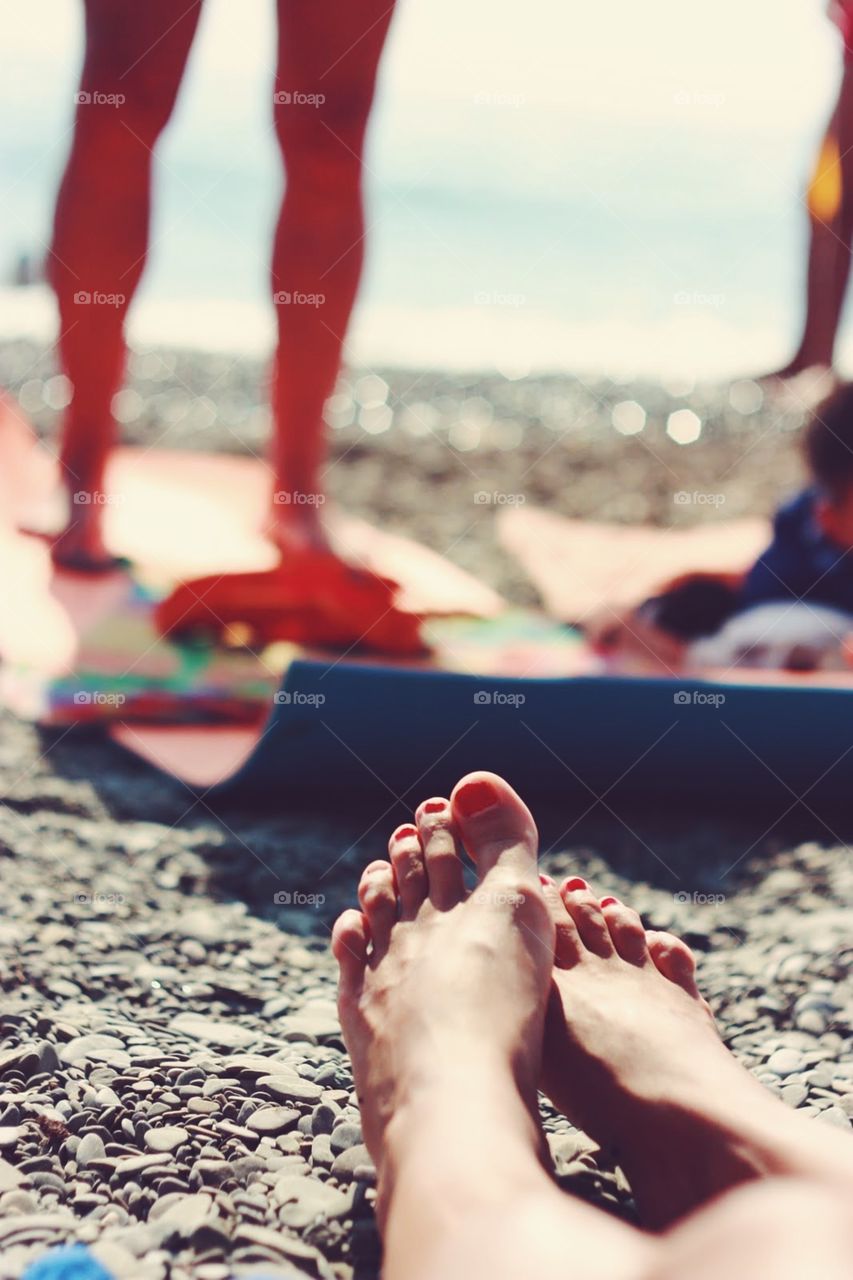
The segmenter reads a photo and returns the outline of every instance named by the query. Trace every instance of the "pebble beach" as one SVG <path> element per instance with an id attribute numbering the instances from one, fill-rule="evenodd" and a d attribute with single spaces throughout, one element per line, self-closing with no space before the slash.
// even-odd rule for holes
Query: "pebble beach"
<path id="1" fill-rule="evenodd" d="M 13 1279 L 53 1246 L 81 1242 L 117 1280 L 228 1280 L 232 1275 L 374 1280 L 381 1258 L 373 1214 L 375 1182 L 335 1010 L 335 972 L 327 941 L 334 917 L 353 900 L 360 867 L 383 852 L 389 829 L 403 814 L 322 811 L 221 814 L 94 735 L 40 732 L 3 714 L 0 741 L 0 1280 Z M 329 403 L 331 495 L 349 510 L 423 541 L 523 605 L 537 597 L 493 536 L 495 510 L 522 500 L 574 516 L 669 525 L 770 512 L 801 479 L 796 438 L 806 410 L 768 397 L 751 381 L 723 387 L 586 380 L 561 374 L 524 378 L 381 369 L 348 372 Z M 806 833 L 714 814 L 572 815 L 556 804 L 541 815 L 543 872 L 580 875 L 639 909 L 647 926 L 680 932 L 698 954 L 700 982 L 727 1043 L 764 1084 L 815 1122 L 849 1130 L 853 1119 L 853 947 L 850 935 L 853 871 L 846 840 L 827 827 Z M 261 363 L 174 351 L 135 351 L 117 410 L 125 440 L 164 447 L 262 452 L 268 425 Z M 634 1221 L 631 1191 L 613 1159 L 542 1101 L 542 1117 L 560 1186 Z M 19 341 L 0 346 L 0 383 L 18 396 L 40 433 L 52 437 L 67 392 L 47 350 Z"/>

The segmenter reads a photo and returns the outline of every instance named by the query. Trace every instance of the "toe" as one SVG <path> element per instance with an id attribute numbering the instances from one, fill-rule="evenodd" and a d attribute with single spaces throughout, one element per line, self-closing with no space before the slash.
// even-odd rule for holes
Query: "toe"
<path id="1" fill-rule="evenodd" d="M 633 964 L 642 965 L 650 961 L 645 928 L 637 912 L 613 897 L 606 897 L 601 900 L 600 906 L 615 949 L 621 958 Z"/>
<path id="2" fill-rule="evenodd" d="M 403 920 L 413 920 L 427 896 L 427 878 L 423 850 L 417 827 L 411 824 L 398 827 L 389 840 L 389 852 L 400 902 L 400 915 Z"/>
<path id="3" fill-rule="evenodd" d="M 377 955 L 384 954 L 389 942 L 392 929 L 397 917 L 398 902 L 394 881 L 393 869 L 388 861 L 375 861 L 366 868 L 362 875 L 358 890 L 358 897 L 366 918 L 373 945 L 373 953 Z"/>
<path id="4" fill-rule="evenodd" d="M 369 937 L 366 920 L 362 913 L 354 909 L 349 909 L 338 918 L 332 932 L 332 950 L 339 967 L 339 990 L 342 998 L 350 998 L 361 990 L 366 961 Z"/>
<path id="5" fill-rule="evenodd" d="M 556 885 L 550 877 L 540 876 L 544 898 L 555 928 L 555 949 L 554 962 L 557 968 L 566 969 L 572 967 L 581 958 L 584 948 L 573 920 L 567 911 Z"/>
<path id="6" fill-rule="evenodd" d="M 654 964 L 663 976 L 692 995 L 698 995 L 698 990 L 695 980 L 696 959 L 689 947 L 679 938 L 667 932 L 657 931 L 648 931 L 647 936 L 647 945 Z"/>
<path id="7" fill-rule="evenodd" d="M 450 802 L 455 825 L 466 849 L 476 864 L 481 878 L 497 865 L 526 875 L 534 872 L 538 849 L 538 834 L 531 814 L 518 795 L 503 779 L 492 773 L 476 772 L 466 776 L 454 788 Z"/>
<path id="8" fill-rule="evenodd" d="M 444 798 L 436 797 L 422 803 L 417 810 L 415 818 L 424 856 L 429 897 L 433 905 L 440 910 L 447 910 L 459 903 L 465 895 L 462 863 L 452 815 L 450 802 Z"/>
<path id="9" fill-rule="evenodd" d="M 566 910 L 573 921 L 582 944 L 590 951 L 603 957 L 610 957 L 614 951 L 613 942 L 598 899 L 591 891 L 585 881 L 579 877 L 572 877 L 563 883 L 560 892 Z"/>

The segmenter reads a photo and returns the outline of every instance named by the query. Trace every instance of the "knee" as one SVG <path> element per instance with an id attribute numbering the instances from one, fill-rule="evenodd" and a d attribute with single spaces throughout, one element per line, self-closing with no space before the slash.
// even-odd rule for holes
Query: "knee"
<path id="1" fill-rule="evenodd" d="M 149 156 L 171 116 L 176 96 L 153 84 L 141 85 L 133 84 L 111 90 L 80 90 L 77 99 L 78 104 L 75 122 L 75 146 L 83 155 L 108 156 L 110 163 L 119 163 L 141 154 Z"/>
<path id="2" fill-rule="evenodd" d="M 275 127 L 285 166 L 289 187 L 299 191 L 309 191 L 318 197 L 329 196 L 338 200 L 359 192 L 363 169 L 362 158 L 365 134 L 372 95 L 359 91 L 312 103 L 298 100 L 295 95 L 290 95 L 290 101 L 277 101 L 275 107 Z"/>

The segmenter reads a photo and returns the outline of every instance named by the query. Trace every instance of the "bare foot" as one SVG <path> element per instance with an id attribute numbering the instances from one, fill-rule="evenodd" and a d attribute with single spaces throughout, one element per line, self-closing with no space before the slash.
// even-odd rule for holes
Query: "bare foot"
<path id="1" fill-rule="evenodd" d="M 553 930 L 537 874 L 537 832 L 529 811 L 506 783 L 492 774 L 478 773 L 461 780 L 450 799 L 427 800 L 417 811 L 415 824 L 397 828 L 389 842 L 390 860 L 371 863 L 362 876 L 358 894 L 362 910 L 344 912 L 334 927 L 332 946 L 340 967 L 339 1012 L 360 1102 L 365 1140 L 377 1166 L 383 1212 L 393 1192 L 396 1159 L 429 1102 L 450 1085 L 460 1101 L 459 1120 L 477 1096 L 497 1091 L 520 1130 L 519 1137 L 535 1151 L 541 1147 L 536 1098 L 544 1018 L 553 957 Z M 465 889 L 455 830 L 477 866 L 478 886 L 470 895 Z M 525 1101 L 520 1123 L 513 1095 Z"/>
<path id="2" fill-rule="evenodd" d="M 362 911 L 346 911 L 335 924 L 332 945 L 340 967 L 339 1010 L 359 1097 L 364 1135 L 378 1170 L 378 1213 L 384 1241 L 383 1275 L 388 1280 L 514 1280 L 528 1275 L 557 1280 L 566 1275 L 566 1248 L 571 1248 L 576 1270 L 588 1280 L 636 1280 L 649 1272 L 655 1247 L 637 1231 L 559 1191 L 543 1164 L 544 1145 L 536 1102 L 544 1019 L 552 970 L 554 930 L 536 870 L 537 832 L 528 810 L 507 784 L 493 774 L 475 773 L 460 781 L 449 800 L 432 799 L 419 806 L 414 824 L 397 828 L 389 844 L 390 860 L 370 863 L 358 886 Z M 463 887 L 461 844 L 476 863 L 478 884 L 471 894 Z"/>
<path id="3" fill-rule="evenodd" d="M 84 574 L 98 575 L 126 569 L 129 565 L 128 559 L 111 554 L 103 539 L 100 512 L 87 505 L 81 505 L 75 509 L 64 530 L 50 538 L 52 562 L 58 568 Z"/>
<path id="4" fill-rule="evenodd" d="M 614 1154 L 630 1181 L 641 1214 L 650 1226 L 663 1227 L 713 1196 L 749 1178 L 781 1174 L 853 1181 L 853 1143 L 831 1130 L 800 1117 L 765 1090 L 736 1060 L 719 1037 L 710 1009 L 696 988 L 694 956 L 684 942 L 667 933 L 646 932 L 638 914 L 612 897 L 599 900 L 581 878 L 571 878 L 558 889 L 551 882 L 543 888 L 556 928 L 555 967 L 546 1030 L 542 1089 L 571 1121 Z"/>

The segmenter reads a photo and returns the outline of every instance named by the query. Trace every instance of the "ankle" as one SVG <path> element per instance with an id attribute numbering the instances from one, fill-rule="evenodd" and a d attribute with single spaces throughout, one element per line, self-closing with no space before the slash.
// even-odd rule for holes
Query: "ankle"
<path id="1" fill-rule="evenodd" d="M 397 1101 L 383 1137 L 383 1150 L 379 1171 L 380 1188 L 386 1187 L 385 1195 L 403 1179 L 419 1180 L 420 1172 L 426 1169 L 428 1177 L 438 1177 L 443 1187 L 454 1184 L 465 1199 L 477 1194 L 473 1170 L 484 1167 L 513 1183 L 542 1178 L 541 1134 L 533 1106 L 526 1105 L 507 1066 L 501 1070 L 490 1063 L 475 1070 L 451 1069 L 413 1083 L 405 1097 Z"/>

